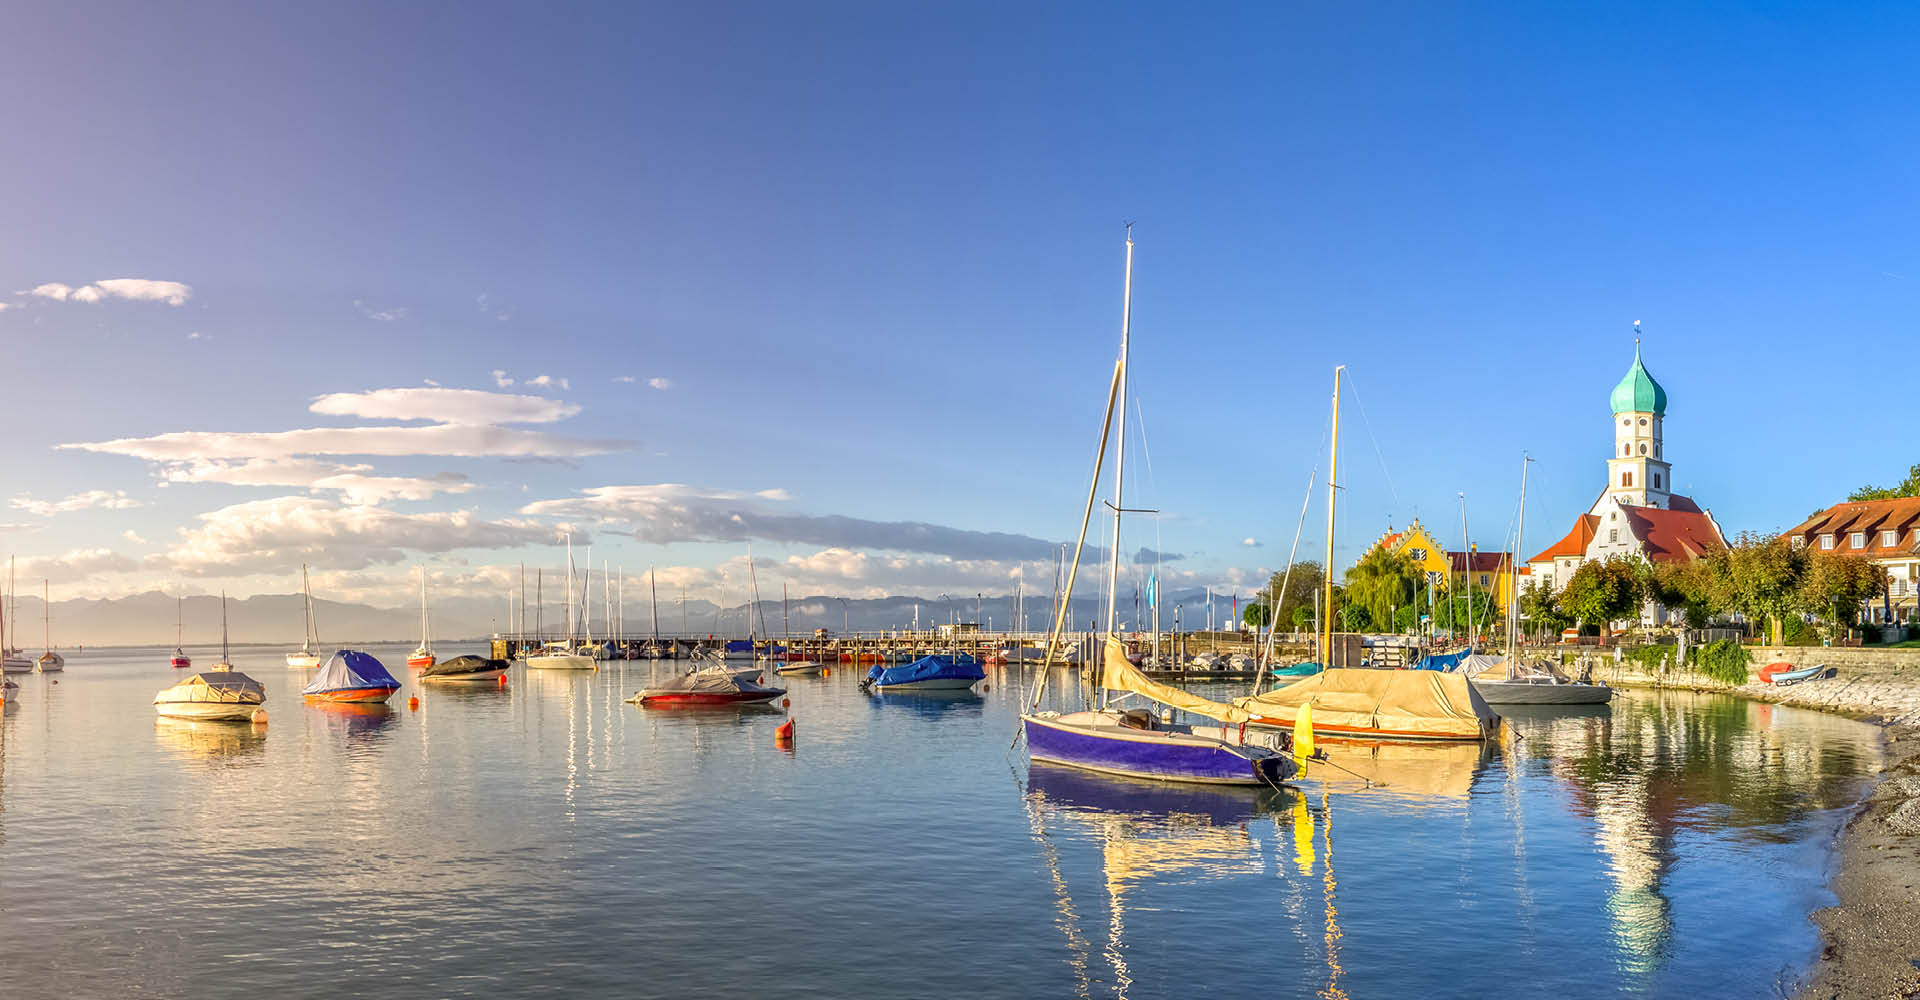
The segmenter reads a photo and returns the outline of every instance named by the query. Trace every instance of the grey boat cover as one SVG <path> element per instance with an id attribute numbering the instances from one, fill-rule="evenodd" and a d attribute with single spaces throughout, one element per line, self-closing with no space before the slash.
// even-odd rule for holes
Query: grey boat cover
<path id="1" fill-rule="evenodd" d="M 464 655 L 438 662 L 421 670 L 418 676 L 452 676 L 507 669 L 509 663 L 504 660 L 484 658 L 472 655 Z"/>
<path id="2" fill-rule="evenodd" d="M 665 679 L 643 690 L 641 695 L 679 694 L 781 693 L 782 689 L 767 687 L 754 682 L 750 677 L 758 671 L 740 671 L 719 667 L 709 667 Z"/>
<path id="3" fill-rule="evenodd" d="M 265 691 L 261 683 L 247 675 L 236 671 L 214 671 L 194 674 L 182 681 L 160 692 L 153 703 L 214 703 L 259 704 L 264 701 Z"/>

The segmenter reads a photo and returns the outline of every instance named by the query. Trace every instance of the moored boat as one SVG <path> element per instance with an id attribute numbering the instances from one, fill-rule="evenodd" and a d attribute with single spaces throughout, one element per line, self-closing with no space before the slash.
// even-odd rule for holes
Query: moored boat
<path id="1" fill-rule="evenodd" d="M 935 654 L 922 657 L 910 663 L 897 666 L 873 666 L 861 683 L 862 690 L 869 691 L 956 690 L 967 689 L 985 678 L 984 671 L 972 657 Z"/>
<path id="2" fill-rule="evenodd" d="M 1404 740 L 1478 740 L 1493 737 L 1501 721 L 1463 675 L 1453 672 L 1351 668 L 1332 668 L 1262 694 L 1236 699 L 1233 706 L 1248 713 L 1252 725 L 1291 730 L 1302 706 L 1312 705 L 1311 728 L 1316 737 Z"/>
<path id="3" fill-rule="evenodd" d="M 641 690 L 629 701 L 649 707 L 750 705 L 769 702 L 786 694 L 785 689 L 764 686 L 751 679 L 752 673 L 724 667 L 709 667 L 676 676 Z"/>
<path id="4" fill-rule="evenodd" d="M 803 675 L 818 674 L 824 669 L 824 665 L 814 660 L 799 660 L 785 663 L 775 668 L 777 673 L 784 675 L 790 674 Z"/>
<path id="5" fill-rule="evenodd" d="M 419 646 L 406 658 L 406 663 L 409 668 L 420 669 L 433 665 L 436 659 L 430 641 L 426 586 L 426 572 L 423 565 L 420 569 L 421 577 L 421 638 Z"/>
<path id="6" fill-rule="evenodd" d="M 0 601 L 0 674 L 16 674 L 31 673 L 34 669 L 34 661 L 20 649 L 10 644 L 7 638 L 6 630 L 9 623 L 14 627 L 16 638 L 18 631 L 17 612 L 14 606 L 13 575 L 13 560 L 10 556 L 8 586 L 4 601 Z"/>
<path id="7" fill-rule="evenodd" d="M 424 683 L 498 683 L 510 667 L 506 660 L 484 658 L 471 655 L 462 655 L 430 665 L 421 671 L 418 679 Z"/>
<path id="8" fill-rule="evenodd" d="M 177 623 L 176 648 L 169 662 L 170 667 L 176 669 L 185 669 L 191 667 L 191 659 L 184 653 L 183 638 L 183 613 L 184 597 L 178 599 L 177 608 Z"/>
<path id="9" fill-rule="evenodd" d="M 313 679 L 301 692 L 308 702 L 384 704 L 401 685 L 374 656 L 360 651 L 343 649 L 335 652 L 321 667 Z"/>
<path id="10" fill-rule="evenodd" d="M 1476 654 L 1461 660 L 1457 670 L 1468 676 L 1475 691 L 1490 705 L 1591 705 L 1609 703 L 1614 690 L 1604 684 L 1581 682 L 1562 676 L 1549 665 L 1530 666 L 1508 659 Z"/>
<path id="11" fill-rule="evenodd" d="M 50 638 L 50 604 L 48 582 L 43 579 L 43 642 L 45 650 L 35 663 L 35 671 L 41 673 L 59 672 L 64 670 L 64 657 L 52 648 Z"/>
<path id="12" fill-rule="evenodd" d="M 590 657 L 569 651 L 567 643 L 551 642 L 541 647 L 540 651 L 525 658 L 528 669 L 597 670 L 596 662 Z"/>
<path id="13" fill-rule="evenodd" d="M 263 712 L 265 690 L 262 684 L 244 673 L 228 670 L 215 670 L 191 675 L 174 685 L 158 693 L 153 703 L 160 717 L 207 721 L 242 721 L 254 719 L 256 712 Z"/>
<path id="14" fill-rule="evenodd" d="M 285 655 L 285 662 L 289 668 L 307 668 L 318 667 L 320 660 L 316 648 L 319 643 L 315 621 L 307 566 L 303 563 L 302 567 L 304 610 L 304 637 L 302 646 L 299 651 L 290 652 Z"/>
<path id="15" fill-rule="evenodd" d="M 14 702 L 21 690 L 20 685 L 0 674 L 0 706 Z"/>

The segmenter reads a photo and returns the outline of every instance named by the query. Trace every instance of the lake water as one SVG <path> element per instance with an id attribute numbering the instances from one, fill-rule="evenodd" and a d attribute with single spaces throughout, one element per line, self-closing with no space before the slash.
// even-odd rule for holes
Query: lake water
<path id="1" fill-rule="evenodd" d="M 150 699 L 178 678 L 159 649 L 71 653 L 65 675 L 16 677 L 25 694 L 0 715 L 0 985 L 6 998 L 97 996 L 1167 997 L 1172 996 L 1770 996 L 1788 992 L 1817 949 L 1808 911 L 1825 903 L 1831 840 L 1882 756 L 1878 730 L 1844 719 L 1715 696 L 1623 692 L 1609 711 L 1513 714 L 1522 739 L 1498 748 L 1387 749 L 1344 758 L 1377 786 L 1331 771 L 1285 793 L 1153 786 L 1028 764 L 1009 749 L 1024 675 L 994 668 L 982 696 L 863 696 L 853 667 L 787 682 L 799 736 L 792 752 L 774 747 L 779 711 L 659 711 L 624 702 L 665 664 L 613 663 L 592 674 L 513 671 L 505 690 L 421 689 L 396 645 L 370 648 L 406 682 L 390 714 L 346 714 L 303 705 L 279 649 L 240 649 L 234 662 L 268 686 L 269 726 L 157 721 Z"/>

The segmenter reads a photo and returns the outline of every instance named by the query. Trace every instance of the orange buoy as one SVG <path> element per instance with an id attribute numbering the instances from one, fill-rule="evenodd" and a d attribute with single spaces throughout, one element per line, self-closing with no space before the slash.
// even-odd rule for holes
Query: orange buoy
<path id="1" fill-rule="evenodd" d="M 420 704 L 417 696 L 409 697 L 408 704 L 409 710 L 417 710 Z"/>
<path id="2" fill-rule="evenodd" d="M 791 705 L 791 701 L 790 698 L 782 698 L 782 709 L 790 709 Z"/>
<path id="3" fill-rule="evenodd" d="M 497 677 L 498 686 L 503 687 L 507 685 L 507 676 L 503 673 Z"/>
<path id="4" fill-rule="evenodd" d="M 266 725 L 268 722 L 268 712 L 263 708 L 258 708 L 253 711 L 250 716 L 250 722 L 255 725 Z"/>
<path id="5" fill-rule="evenodd" d="M 794 740 L 795 726 L 793 718 L 788 718 L 783 724 L 776 729 L 776 745 L 791 745 Z"/>
<path id="6" fill-rule="evenodd" d="M 822 667 L 822 676 L 824 677 L 831 676 L 831 668 L 827 667 Z"/>

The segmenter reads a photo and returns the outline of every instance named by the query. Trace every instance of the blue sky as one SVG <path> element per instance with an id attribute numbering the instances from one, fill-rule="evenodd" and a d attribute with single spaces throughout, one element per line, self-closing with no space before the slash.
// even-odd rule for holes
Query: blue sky
<path id="1" fill-rule="evenodd" d="M 1165 514 L 1128 525 L 1128 542 L 1183 555 L 1162 569 L 1176 583 L 1247 584 L 1284 562 L 1308 473 L 1321 470 L 1332 366 L 1349 365 L 1339 559 L 1418 513 L 1457 542 L 1460 491 L 1485 548 L 1511 530 L 1522 452 L 1533 454 L 1527 548 L 1544 548 L 1599 491 L 1611 440 L 1606 395 L 1631 361 L 1633 320 L 1644 321 L 1646 363 L 1671 393 L 1667 446 L 1676 480 L 1731 531 L 1777 529 L 1915 462 L 1905 381 L 1917 295 L 1914 10 L 1898 5 L 1253 5 L 1188 12 L 1157 5 L 687 4 L 678 6 L 21 4 L 0 44 L 0 98 L 14 127 L 0 167 L 0 331 L 9 377 L 7 542 L 29 574 L 96 596 L 152 588 L 284 593 L 305 559 L 334 596 L 400 603 L 417 562 L 443 587 L 492 594 L 520 562 L 553 566 L 563 524 L 607 559 L 699 588 L 734 582 L 750 537 L 764 576 L 812 593 L 936 593 L 1051 580 L 1043 551 L 1074 534 L 1118 330 L 1123 220 L 1136 221 L 1134 499 Z M 415 428 L 361 454 L 367 438 L 208 438 L 351 427 Z M 1318 552 L 1324 515 L 1317 503 L 1301 547 Z"/>

